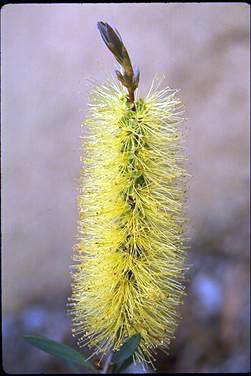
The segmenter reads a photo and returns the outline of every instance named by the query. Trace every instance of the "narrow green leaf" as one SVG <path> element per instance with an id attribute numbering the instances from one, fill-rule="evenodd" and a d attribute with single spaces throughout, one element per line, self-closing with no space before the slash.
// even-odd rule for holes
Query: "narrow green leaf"
<path id="1" fill-rule="evenodd" d="M 86 367 L 94 371 L 97 371 L 90 362 L 86 359 L 81 354 L 70 347 L 64 344 L 48 339 L 44 337 L 36 336 L 23 336 L 24 339 L 31 344 L 36 347 L 48 353 L 57 357 L 63 358 L 64 360 L 84 365 Z"/>
<path id="2" fill-rule="evenodd" d="M 137 335 L 134 335 L 127 340 L 121 348 L 120 350 L 114 353 L 112 358 L 111 363 L 114 364 L 116 363 L 118 365 L 119 369 L 125 361 L 133 355 L 137 348 L 139 344 L 141 337 L 139 334 L 135 334 Z"/>

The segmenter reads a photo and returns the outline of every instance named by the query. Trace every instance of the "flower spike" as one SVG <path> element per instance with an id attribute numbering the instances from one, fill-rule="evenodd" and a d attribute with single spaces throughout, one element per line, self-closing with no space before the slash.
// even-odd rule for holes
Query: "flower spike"
<path id="1" fill-rule="evenodd" d="M 82 157 L 78 199 L 79 214 L 78 229 L 78 242 L 75 246 L 72 295 L 70 304 L 73 317 L 73 335 L 77 336 L 79 347 L 86 345 L 95 349 L 93 355 L 101 357 L 114 350 L 113 360 L 121 355 L 122 349 L 133 336 L 141 339 L 133 356 L 134 360 L 153 367 L 155 349 L 168 347 L 173 337 L 177 325 L 178 309 L 184 294 L 183 284 L 187 244 L 186 223 L 186 191 L 188 174 L 185 167 L 186 153 L 183 147 L 183 105 L 178 96 L 177 91 L 168 87 L 160 88 L 160 82 L 154 79 L 146 98 L 133 97 L 139 81 L 139 69 L 134 72 L 126 49 L 118 32 L 113 30 L 107 23 L 98 22 L 98 28 L 105 43 L 124 70 L 123 74 L 116 70 L 117 76 L 122 85 L 112 78 L 105 83 L 99 84 L 92 90 L 88 115 L 85 121 L 86 133 L 81 139 Z"/>

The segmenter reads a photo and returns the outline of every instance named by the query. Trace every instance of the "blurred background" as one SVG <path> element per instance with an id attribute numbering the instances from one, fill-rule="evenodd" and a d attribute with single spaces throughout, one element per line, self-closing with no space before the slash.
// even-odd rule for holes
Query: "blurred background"
<path id="1" fill-rule="evenodd" d="M 187 277 L 187 295 L 181 310 L 183 318 L 167 355 L 157 354 L 156 370 L 164 372 L 250 372 L 250 240 L 250 204 L 249 193 L 250 143 L 249 123 L 250 101 L 250 9 L 247 3 L 122 4 L 43 4 L 5 5 L 1 10 L 2 120 L 2 330 L 4 370 L 10 373 L 35 373 L 70 372 L 66 364 L 26 344 L 21 337 L 25 334 L 42 335 L 75 346 L 71 333 L 71 320 L 66 314 L 66 301 L 70 294 L 70 269 L 72 249 L 76 236 L 77 207 L 75 202 L 80 164 L 80 124 L 86 115 L 88 86 L 86 80 L 93 77 L 101 81 L 117 67 L 116 62 L 102 41 L 96 26 L 97 21 L 104 21 L 119 30 L 134 65 L 141 68 L 140 92 L 145 93 L 155 73 L 166 74 L 165 84 L 173 88 L 181 89 L 180 95 L 186 105 L 187 125 L 190 130 L 189 146 L 192 180 L 189 194 L 191 219 L 193 228 L 191 250 L 188 256 L 190 267 Z"/>

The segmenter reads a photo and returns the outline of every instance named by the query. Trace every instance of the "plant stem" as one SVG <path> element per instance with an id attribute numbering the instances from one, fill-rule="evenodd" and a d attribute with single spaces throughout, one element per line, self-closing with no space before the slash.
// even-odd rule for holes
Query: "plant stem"
<path id="1" fill-rule="evenodd" d="M 140 73 L 139 69 L 133 70 L 130 58 L 120 35 L 118 31 L 114 31 L 110 25 L 106 23 L 102 22 L 98 22 L 97 25 L 100 32 L 102 38 L 106 45 L 115 57 L 118 63 L 122 66 L 123 70 L 123 74 L 116 70 L 115 72 L 119 81 L 127 88 L 128 92 L 128 101 L 134 105 L 134 97 L 135 99 L 134 92 L 138 86 Z M 135 104 L 132 109 L 135 110 Z"/>
<path id="2" fill-rule="evenodd" d="M 112 357 L 113 354 L 114 353 L 110 352 L 106 360 L 103 368 L 101 372 L 101 373 L 105 373 L 103 374 L 107 373 Z"/>

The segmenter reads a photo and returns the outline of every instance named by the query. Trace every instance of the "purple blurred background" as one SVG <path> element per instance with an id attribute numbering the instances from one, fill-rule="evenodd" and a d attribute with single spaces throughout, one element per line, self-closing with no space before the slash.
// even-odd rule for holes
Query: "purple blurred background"
<path id="1" fill-rule="evenodd" d="M 183 320 L 178 329 L 168 357 L 158 354 L 156 368 L 164 372 L 239 372 L 250 371 L 250 287 L 250 231 L 250 199 L 249 195 L 250 141 L 249 121 L 250 105 L 250 9 L 247 3 L 179 4 L 60 4 L 6 5 L 1 9 L 2 89 L 2 230 L 3 362 L 5 370 L 12 373 L 28 372 L 70 372 L 65 363 L 27 345 L 20 337 L 24 334 L 42 335 L 73 345 L 70 329 L 70 319 L 65 312 L 66 299 L 70 294 L 70 269 L 72 250 L 76 234 L 77 207 L 75 202 L 80 163 L 79 139 L 81 122 L 86 115 L 88 86 L 86 80 L 93 77 L 102 82 L 116 67 L 115 60 L 102 41 L 96 26 L 97 21 L 104 21 L 119 30 L 134 65 L 141 68 L 140 92 L 145 93 L 155 73 L 166 74 L 165 85 L 181 89 L 180 94 L 186 106 L 187 124 L 190 130 L 189 144 L 192 180 L 189 196 L 193 233 L 192 248 L 189 256 L 190 270 L 187 277 L 187 294 L 182 311 Z"/>

